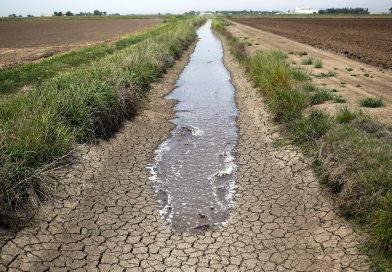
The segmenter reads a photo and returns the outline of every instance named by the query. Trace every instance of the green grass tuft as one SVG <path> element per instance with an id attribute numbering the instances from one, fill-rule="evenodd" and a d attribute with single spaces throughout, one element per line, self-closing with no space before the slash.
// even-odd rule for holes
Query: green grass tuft
<path id="1" fill-rule="evenodd" d="M 306 95 L 302 91 L 295 89 L 280 89 L 282 90 L 277 90 L 271 94 L 268 103 L 270 109 L 274 114 L 275 120 L 281 123 L 287 123 L 302 117 L 302 112 L 307 106 L 307 102 Z"/>
<path id="2" fill-rule="evenodd" d="M 310 95 L 309 100 L 311 105 L 314 105 L 321 104 L 327 101 L 333 100 L 335 97 L 335 96 L 330 90 L 324 89 L 320 89 L 320 88 Z"/>
<path id="3" fill-rule="evenodd" d="M 308 58 L 303 59 L 301 63 L 303 65 L 313 65 L 314 61 L 315 60 L 311 57 L 306 57 Z"/>
<path id="4" fill-rule="evenodd" d="M 316 74 L 315 77 L 318 78 L 323 78 L 334 77 L 336 76 L 336 72 L 332 71 L 330 71 L 326 73 L 323 72 L 319 74 Z"/>
<path id="5" fill-rule="evenodd" d="M 322 137 L 328 132 L 332 125 L 332 121 L 330 116 L 322 111 L 318 110 L 313 110 L 307 117 L 296 120 L 289 125 L 289 129 L 292 134 L 294 141 L 302 145 L 308 146 L 312 146 Z"/>
<path id="6" fill-rule="evenodd" d="M 362 113 L 356 110 L 350 108 L 346 106 L 344 106 L 337 111 L 336 115 L 336 119 L 338 123 L 348 123 L 355 119 L 362 114 Z"/>
<path id="7" fill-rule="evenodd" d="M 283 90 L 292 88 L 293 78 L 292 71 L 289 65 L 285 60 L 285 54 L 281 52 L 259 52 L 249 61 L 249 71 L 252 77 L 256 84 L 266 95 L 270 95 L 272 93 L 276 90 Z"/>
<path id="8" fill-rule="evenodd" d="M 316 59 L 315 59 L 314 63 L 314 67 L 320 69 L 318 68 L 322 68 L 323 67 L 322 60 L 318 58 Z"/>
<path id="9" fill-rule="evenodd" d="M 334 103 L 345 103 L 347 102 L 345 98 L 339 95 L 335 95 L 333 99 Z"/>
<path id="10" fill-rule="evenodd" d="M 363 107 L 374 108 L 376 108 L 384 106 L 384 103 L 382 98 L 370 97 L 366 97 L 368 98 L 365 98 L 360 101 L 360 105 Z"/>

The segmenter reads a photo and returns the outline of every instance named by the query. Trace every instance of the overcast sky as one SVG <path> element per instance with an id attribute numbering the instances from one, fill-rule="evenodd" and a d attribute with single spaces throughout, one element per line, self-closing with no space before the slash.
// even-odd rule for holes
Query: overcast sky
<path id="1" fill-rule="evenodd" d="M 265 0 L 171 0 L 0 0 L 0 16 L 7 16 L 12 13 L 24 15 L 31 14 L 36 15 L 47 14 L 51 14 L 55 11 L 65 11 L 69 10 L 73 12 L 100 10 L 110 13 L 130 14 L 131 13 L 136 14 L 165 13 L 181 13 L 186 11 L 195 10 L 203 11 L 210 10 L 241 10 L 245 9 L 264 10 L 280 10 L 285 11 L 296 7 L 309 6 L 314 9 L 319 9 L 333 7 L 368 7 L 371 12 L 387 12 L 392 5 L 392 0 L 277 0 L 275 1 Z"/>

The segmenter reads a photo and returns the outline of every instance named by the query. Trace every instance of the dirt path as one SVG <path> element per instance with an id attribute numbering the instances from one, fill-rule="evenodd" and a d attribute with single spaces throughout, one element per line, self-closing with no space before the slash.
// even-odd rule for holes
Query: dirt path
<path id="1" fill-rule="evenodd" d="M 154 149 L 168 134 L 173 125 L 167 121 L 172 115 L 173 102 L 162 99 L 173 87 L 179 73 L 186 63 L 186 58 L 177 64 L 151 94 L 151 101 L 143 112 L 133 121 L 127 123 L 114 139 L 89 148 L 80 162 L 69 169 L 62 179 L 68 189 L 63 201 L 56 202 L 55 207 L 48 205 L 34 225 L 19 232 L 1 247 L 0 270 L 21 271 L 98 271 L 303 271 L 368 271 L 367 258 L 358 253 L 357 236 L 349 225 L 335 214 L 331 203 L 323 194 L 311 171 L 307 168 L 298 150 L 292 147 L 274 148 L 273 143 L 279 136 L 274 127 L 270 125 L 268 113 L 264 110 L 262 99 L 245 79 L 245 76 L 230 56 L 226 54 L 225 61 L 233 76 L 233 83 L 238 88 L 237 97 L 240 114 L 238 120 L 240 140 L 238 144 L 237 161 L 238 165 L 236 207 L 228 224 L 221 230 L 196 234 L 173 233 L 160 217 L 153 194 L 152 186 L 148 180 L 149 172 L 146 167 L 152 158 Z"/>
<path id="2" fill-rule="evenodd" d="M 385 103 L 385 107 L 370 109 L 362 109 L 377 117 L 384 122 L 392 124 L 392 71 L 382 69 L 352 60 L 342 56 L 307 45 L 293 41 L 287 38 L 234 22 L 234 24 L 228 28 L 235 36 L 252 43 L 248 48 L 252 54 L 259 50 L 282 50 L 288 52 L 296 52 L 305 51 L 309 55 L 302 57 L 291 55 L 289 56 L 291 61 L 295 61 L 297 65 L 305 69 L 314 74 L 318 74 L 322 72 L 327 73 L 330 71 L 337 73 L 335 77 L 322 78 L 313 80 L 319 85 L 338 90 L 339 95 L 345 97 L 351 107 L 358 107 L 360 99 L 370 96 L 382 97 Z M 319 70 L 310 65 L 301 65 L 301 60 L 309 56 L 322 59 L 323 67 Z M 332 112 L 342 105 L 327 103 L 322 105 L 316 106 Z"/>

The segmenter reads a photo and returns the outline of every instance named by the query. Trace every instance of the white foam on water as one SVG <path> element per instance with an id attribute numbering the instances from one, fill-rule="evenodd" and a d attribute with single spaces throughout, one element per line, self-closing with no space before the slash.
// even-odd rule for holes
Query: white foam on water
<path id="1" fill-rule="evenodd" d="M 192 134 L 194 136 L 200 136 L 204 135 L 204 133 L 200 128 L 193 126 L 191 126 Z"/>
<path id="2" fill-rule="evenodd" d="M 217 203 L 219 204 L 221 208 L 226 210 L 234 208 L 234 198 L 236 191 L 237 187 L 235 183 L 235 172 L 237 168 L 234 157 L 230 151 L 226 151 L 221 154 L 217 155 L 222 157 L 223 153 L 225 157 L 224 161 L 225 165 L 225 169 L 219 171 L 209 176 L 208 179 L 210 183 L 213 188 L 213 193 Z M 225 203 L 219 200 L 219 198 L 216 192 L 217 188 L 216 183 L 216 177 L 224 177 L 232 175 L 228 180 L 227 192 L 225 195 Z M 221 224 L 224 226 L 227 222 L 225 221 Z"/>
<path id="3" fill-rule="evenodd" d="M 158 170 L 158 165 L 162 160 L 163 156 L 166 152 L 170 151 L 170 148 L 167 140 L 162 142 L 154 152 L 155 156 L 152 163 L 147 168 L 150 172 L 149 180 L 154 183 L 154 191 L 155 195 L 158 195 L 162 188 L 162 181 L 158 177 L 157 168 Z M 167 200 L 166 204 L 158 198 L 156 198 L 160 208 L 159 212 L 162 218 L 163 218 L 170 224 L 171 224 L 173 216 L 171 212 L 172 200 L 171 196 L 165 192 L 167 196 Z"/>

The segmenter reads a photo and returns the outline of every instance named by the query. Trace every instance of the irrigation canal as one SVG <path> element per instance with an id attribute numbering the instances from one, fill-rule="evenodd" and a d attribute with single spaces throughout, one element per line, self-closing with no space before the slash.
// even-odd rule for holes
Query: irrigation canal
<path id="1" fill-rule="evenodd" d="M 223 51 L 221 40 L 211 32 L 211 19 L 205 24 L 197 32 L 199 40 L 188 64 L 181 74 L 176 87 L 166 98 L 179 101 L 175 107 L 176 117 L 173 121 L 176 126 L 169 137 L 155 150 L 155 157 L 150 170 L 157 200 L 159 204 L 161 214 L 174 230 L 179 232 L 208 229 L 215 226 L 221 226 L 226 223 L 234 204 L 235 180 L 235 171 L 236 167 L 233 155 L 238 136 L 236 124 L 237 110 L 235 99 L 235 90 L 230 80 L 230 74 L 223 64 Z"/>

